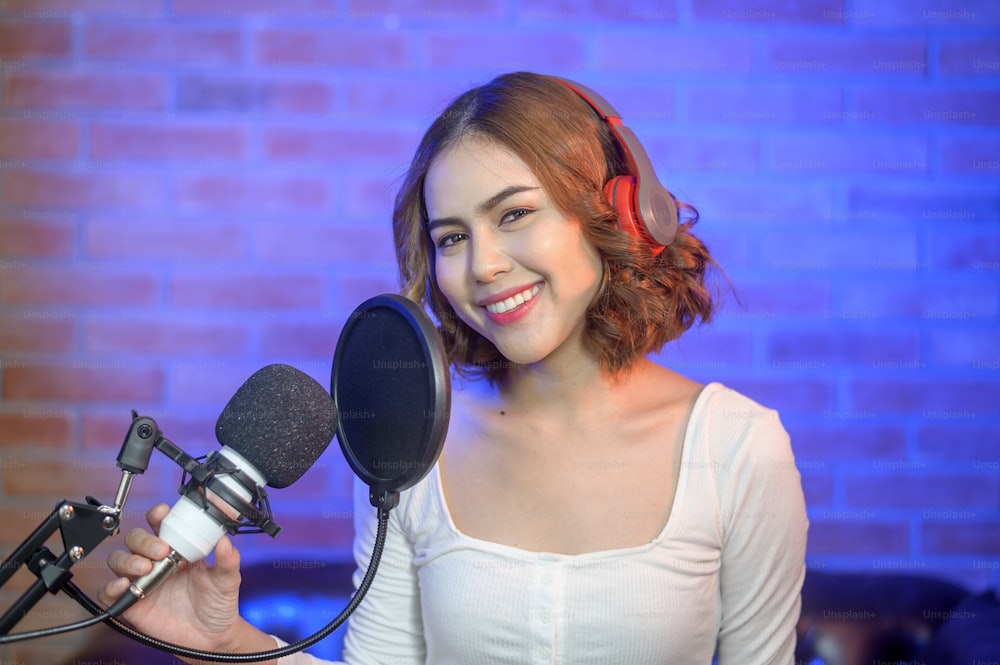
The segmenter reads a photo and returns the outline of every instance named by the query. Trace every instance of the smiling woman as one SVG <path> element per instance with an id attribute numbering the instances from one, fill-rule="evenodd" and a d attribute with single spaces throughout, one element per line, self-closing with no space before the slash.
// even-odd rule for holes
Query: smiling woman
<path id="1" fill-rule="evenodd" d="M 619 232 L 618 215 L 603 189 L 614 176 L 631 173 L 628 156 L 609 128 L 580 95 L 553 77 L 511 74 L 462 95 L 431 125 L 421 142 L 396 201 L 394 231 L 405 295 L 420 302 L 426 300 L 441 324 L 446 348 L 460 370 L 471 376 L 480 373 L 499 381 L 512 363 L 455 312 L 435 282 L 435 263 L 441 253 L 428 245 L 428 231 L 441 222 L 428 209 L 431 190 L 424 187 L 436 158 L 448 159 L 458 144 L 471 144 L 490 153 L 479 156 L 478 168 L 485 172 L 511 167 L 511 156 L 558 213 L 576 222 L 588 243 L 598 252 L 602 266 L 601 285 L 585 319 L 585 343 L 612 372 L 628 366 L 634 358 L 657 350 L 699 321 L 709 321 L 714 307 L 705 279 L 716 265 L 703 243 L 690 232 L 698 217 L 695 208 L 671 198 L 680 213 L 686 216 L 671 244 L 662 253 L 653 251 L 643 239 Z M 494 208 L 496 195 L 511 194 L 525 183 L 508 183 L 477 204 Z"/>
<path id="2" fill-rule="evenodd" d="M 581 665 L 684 663 L 758 665 L 792 662 L 803 578 L 807 523 L 801 484 L 786 433 L 776 413 L 717 383 L 701 385 L 645 357 L 714 312 L 705 278 L 716 263 L 691 231 L 696 212 L 661 189 L 654 198 L 669 205 L 669 234 L 653 233 L 643 209 L 633 214 L 633 204 L 649 194 L 640 147 L 606 102 L 561 79 L 517 72 L 463 94 L 433 123 L 421 142 L 396 202 L 393 225 L 403 293 L 433 311 L 456 373 L 447 439 L 437 464 L 425 478 L 404 493 L 392 514 L 379 574 L 349 625 L 343 657 L 347 663 L 509 664 L 566 662 Z M 194 568 L 178 575 L 127 618 L 154 634 L 220 650 L 263 651 L 277 642 L 237 616 L 238 556 L 225 538 L 216 549 L 216 569 Z M 148 570 L 162 541 L 139 530 L 126 540 L 133 553 L 116 552 L 109 563 L 124 578 L 105 587 L 106 602 L 120 595 L 130 577 Z M 364 486 L 359 486 L 356 511 L 357 584 L 374 548 L 376 529 Z M 295 655 L 287 663 L 314 663 L 310 656 Z M 623 206 L 618 193 L 640 191 Z M 149 516 L 155 531 L 163 510 Z"/>

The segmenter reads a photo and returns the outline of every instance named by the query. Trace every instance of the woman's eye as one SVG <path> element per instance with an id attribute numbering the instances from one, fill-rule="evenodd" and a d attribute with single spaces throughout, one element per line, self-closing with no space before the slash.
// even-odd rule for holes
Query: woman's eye
<path id="1" fill-rule="evenodd" d="M 451 246 L 455 244 L 464 238 L 465 234 L 461 233 L 452 233 L 450 234 L 445 234 L 437 240 L 436 245 L 439 249 L 442 249 Z"/>
<path id="2" fill-rule="evenodd" d="M 507 212 L 501 217 L 500 222 L 502 224 L 514 222 L 531 213 L 532 210 L 525 208 L 517 208 Z"/>

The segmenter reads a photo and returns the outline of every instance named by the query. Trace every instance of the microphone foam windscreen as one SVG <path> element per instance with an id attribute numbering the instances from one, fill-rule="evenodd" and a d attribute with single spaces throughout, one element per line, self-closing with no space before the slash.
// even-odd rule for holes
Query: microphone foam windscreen
<path id="1" fill-rule="evenodd" d="M 244 456 L 267 480 L 267 485 L 276 488 L 284 488 L 296 481 L 313 465 L 332 440 L 336 429 L 336 411 L 331 397 L 324 387 L 311 377 L 288 365 L 274 364 L 258 370 L 238 389 L 221 414 L 216 425 L 216 435 L 219 442 Z"/>

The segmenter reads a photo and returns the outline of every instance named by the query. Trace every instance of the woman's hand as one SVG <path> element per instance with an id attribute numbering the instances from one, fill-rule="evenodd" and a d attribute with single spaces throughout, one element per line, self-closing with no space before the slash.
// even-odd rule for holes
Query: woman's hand
<path id="1" fill-rule="evenodd" d="M 238 598 L 241 578 L 239 570 L 240 558 L 230 539 L 224 536 L 215 547 L 215 566 L 210 566 L 203 561 L 184 565 L 148 596 L 137 602 L 120 617 L 140 631 L 161 640 L 196 649 L 226 652 L 250 652 L 274 648 L 274 641 L 239 617 Z M 119 577 L 106 585 L 98 596 L 101 602 L 109 605 L 126 592 L 132 581 L 151 571 L 154 561 L 164 558 L 171 547 L 155 535 L 169 510 L 167 504 L 159 504 L 149 510 L 145 516 L 154 533 L 141 529 L 133 529 L 126 535 L 125 543 L 130 551 L 116 550 L 107 557 L 110 568 Z"/>

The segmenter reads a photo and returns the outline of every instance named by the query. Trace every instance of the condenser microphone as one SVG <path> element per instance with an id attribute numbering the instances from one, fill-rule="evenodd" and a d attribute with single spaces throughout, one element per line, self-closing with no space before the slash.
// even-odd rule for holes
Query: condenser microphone
<path id="1" fill-rule="evenodd" d="M 248 515 L 256 528 L 273 536 L 281 529 L 256 508 L 262 497 L 266 506 L 266 493 L 262 491 L 263 485 L 281 489 L 292 484 L 312 466 L 332 440 L 336 423 L 333 402 L 324 387 L 307 375 L 288 365 L 275 364 L 260 369 L 241 386 L 226 406 L 216 423 L 216 435 L 223 448 L 210 455 L 188 482 L 181 487 L 181 497 L 163 520 L 158 536 L 172 547 L 166 558 L 156 562 L 151 572 L 133 582 L 129 589 L 108 611 L 115 617 L 153 590 L 176 570 L 181 563 L 198 561 L 207 556 L 225 533 L 236 533 Z"/>
<path id="2" fill-rule="evenodd" d="M 376 507 L 393 508 L 398 501 L 399 492 L 413 486 L 428 473 L 440 454 L 447 432 L 450 414 L 450 384 L 447 357 L 434 324 L 417 304 L 398 295 L 384 294 L 365 301 L 350 316 L 339 337 L 332 368 L 331 392 L 336 410 L 336 435 L 345 457 L 355 474 L 369 486 L 371 503 Z"/>
<path id="3" fill-rule="evenodd" d="M 364 598 L 377 572 L 388 530 L 389 512 L 398 502 L 400 492 L 418 483 L 433 467 L 445 442 L 450 414 L 450 382 L 447 357 L 433 322 L 418 305 L 400 296 L 384 294 L 365 301 L 351 314 L 338 339 L 332 368 L 330 394 L 306 381 L 294 381 L 294 388 L 277 388 L 269 380 L 248 389 L 250 408 L 234 407 L 235 396 L 220 419 L 216 434 L 226 450 L 232 448 L 259 470 L 270 486 L 283 487 L 297 479 L 324 450 L 332 435 L 325 429 L 322 436 L 312 437 L 314 424 L 332 422 L 344 456 L 355 474 L 369 485 L 371 503 L 378 509 L 378 525 L 371 561 L 347 607 L 325 627 L 304 640 L 277 649 L 251 654 L 219 654 L 182 647 L 130 633 L 138 641 L 186 658 L 230 662 L 247 662 L 282 658 L 314 645 L 342 625 Z M 111 609 L 122 603 L 124 610 L 159 582 L 164 573 L 155 570 L 136 584 L 150 577 L 150 587 L 125 594 Z M 257 409 L 254 400 L 263 397 L 270 405 L 274 399 L 282 404 L 278 409 Z M 277 443 L 283 434 L 304 437 L 296 447 Z M 177 564 L 163 563 L 166 572 Z"/>

